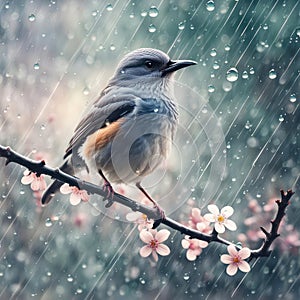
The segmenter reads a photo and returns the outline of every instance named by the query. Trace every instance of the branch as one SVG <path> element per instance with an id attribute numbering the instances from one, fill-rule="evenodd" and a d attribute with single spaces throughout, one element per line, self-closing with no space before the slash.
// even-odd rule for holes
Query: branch
<path id="1" fill-rule="evenodd" d="M 162 223 L 169 227 L 193 238 L 208 242 L 214 242 L 226 245 L 234 244 L 233 243 L 218 236 L 217 232 L 215 230 L 210 234 L 205 234 L 190 228 L 168 217 L 161 219 L 160 212 L 153 208 L 144 205 L 117 193 L 110 196 L 110 199 L 106 199 L 107 193 L 100 187 L 94 184 L 87 182 L 63 172 L 59 168 L 56 169 L 46 166 L 45 161 L 36 161 L 28 158 L 14 151 L 8 147 L 4 147 L 0 145 L 0 157 L 6 158 L 6 165 L 12 162 L 16 163 L 25 167 L 31 171 L 39 175 L 44 174 L 52 177 L 52 178 L 87 191 L 91 194 L 96 194 L 102 196 L 105 200 L 109 200 L 106 206 L 110 206 L 114 202 L 121 204 L 129 208 L 133 211 L 138 211 L 146 215 L 150 219 L 158 220 L 154 224 L 155 228 Z M 271 252 L 269 249 L 274 240 L 279 236 L 278 231 L 279 226 L 283 218 L 290 199 L 294 193 L 290 189 L 286 194 L 281 190 L 281 200 L 277 200 L 278 210 L 274 221 L 271 221 L 272 227 L 270 232 L 263 228 L 260 229 L 265 233 L 266 238 L 261 247 L 256 250 L 251 250 L 250 260 L 253 258 L 264 257 L 269 256 Z"/>
<path id="2" fill-rule="evenodd" d="M 276 201 L 278 208 L 277 213 L 274 220 L 271 221 L 271 229 L 269 233 L 264 227 L 261 227 L 261 229 L 267 238 L 264 240 L 263 244 L 259 249 L 255 250 L 252 251 L 250 259 L 251 258 L 264 257 L 268 257 L 271 253 L 270 247 L 276 238 L 280 236 L 278 232 L 279 227 L 282 220 L 286 213 L 285 212 L 289 203 L 290 198 L 293 196 L 294 192 L 291 191 L 293 190 L 289 190 L 285 194 L 283 190 L 280 191 L 281 195 L 281 200 L 276 200 Z"/>

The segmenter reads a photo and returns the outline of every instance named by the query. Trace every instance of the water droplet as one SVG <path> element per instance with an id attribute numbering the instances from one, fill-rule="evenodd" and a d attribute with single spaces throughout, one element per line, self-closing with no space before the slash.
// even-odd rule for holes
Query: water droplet
<path id="1" fill-rule="evenodd" d="M 214 70 L 216 70 L 220 68 L 220 64 L 219 66 L 218 62 L 214 62 L 213 67 Z"/>
<path id="2" fill-rule="evenodd" d="M 268 25 L 269 24 L 264 24 L 263 26 L 263 30 L 267 30 L 269 28 Z"/>
<path id="3" fill-rule="evenodd" d="M 295 103 L 297 99 L 296 98 L 296 94 L 291 94 L 290 97 L 290 102 L 294 103 L 294 101 Z"/>
<path id="4" fill-rule="evenodd" d="M 110 45 L 110 50 L 113 51 L 117 50 L 116 49 L 116 46 L 113 44 Z"/>
<path id="5" fill-rule="evenodd" d="M 181 30 L 183 30 L 185 27 L 185 23 L 184 22 L 180 22 L 178 25 L 178 29 Z"/>
<path id="6" fill-rule="evenodd" d="M 231 47 L 230 49 L 230 45 L 225 45 L 224 51 L 225 50 L 226 51 L 230 51 Z"/>
<path id="7" fill-rule="evenodd" d="M 40 127 L 41 130 L 45 130 L 46 128 L 46 127 L 43 123 Z"/>
<path id="8" fill-rule="evenodd" d="M 77 288 L 76 292 L 77 294 L 81 294 L 83 291 L 83 289 L 79 288 Z"/>
<path id="9" fill-rule="evenodd" d="M 296 34 L 299 38 L 300 36 L 300 28 L 297 28 L 296 30 Z"/>
<path id="10" fill-rule="evenodd" d="M 25 193 L 25 192 L 22 188 L 19 193 L 21 194 L 19 195 L 24 195 Z"/>
<path id="11" fill-rule="evenodd" d="M 210 56 L 215 57 L 217 54 L 217 52 L 215 48 L 213 48 L 212 50 L 211 48 L 210 55 Z"/>
<path id="12" fill-rule="evenodd" d="M 8 9 L 9 7 L 9 2 L 6 2 L 4 7 L 6 8 L 4 9 Z"/>
<path id="13" fill-rule="evenodd" d="M 85 87 L 83 91 L 84 96 L 85 95 L 89 95 L 90 91 L 89 88 Z"/>
<path id="14" fill-rule="evenodd" d="M 243 79 L 248 79 L 249 77 L 249 76 L 247 71 L 243 71 L 242 76 Z"/>
<path id="15" fill-rule="evenodd" d="M 69 282 L 73 282 L 74 281 L 73 277 L 69 274 L 67 278 L 68 283 Z"/>
<path id="16" fill-rule="evenodd" d="M 146 282 L 143 278 L 139 278 L 139 280 L 141 284 L 145 284 Z"/>
<path id="17" fill-rule="evenodd" d="M 40 66 L 39 63 L 35 63 L 33 67 L 35 70 L 39 70 Z"/>
<path id="18" fill-rule="evenodd" d="M 160 110 L 157 108 L 155 108 L 154 111 L 156 113 Z"/>
<path id="19" fill-rule="evenodd" d="M 51 227 L 53 224 L 50 218 L 47 218 L 45 222 L 45 226 L 47 227 Z"/>
<path id="20" fill-rule="evenodd" d="M 148 28 L 148 30 L 151 34 L 152 33 L 156 32 L 156 28 L 155 25 L 151 24 L 150 24 Z"/>
<path id="21" fill-rule="evenodd" d="M 143 17 L 146 17 L 147 15 L 147 11 L 145 10 L 144 9 L 141 13 L 142 18 Z"/>
<path id="22" fill-rule="evenodd" d="M 193 30 L 195 29 L 195 26 L 192 24 L 190 24 L 190 29 Z"/>
<path id="23" fill-rule="evenodd" d="M 245 123 L 245 128 L 248 129 L 249 129 L 253 126 L 252 125 L 247 119 L 246 125 Z"/>
<path id="24" fill-rule="evenodd" d="M 229 69 L 226 74 L 226 78 L 229 82 L 233 82 L 237 80 L 238 78 L 238 70 L 234 67 L 233 67 Z"/>
<path id="25" fill-rule="evenodd" d="M 254 68 L 252 67 L 250 67 L 249 72 L 249 74 L 253 75 L 255 72 Z"/>
<path id="26" fill-rule="evenodd" d="M 213 0 L 211 0 L 206 3 L 206 7 L 207 11 L 213 11 L 215 8 L 215 4 Z"/>
<path id="27" fill-rule="evenodd" d="M 98 15 L 99 11 L 100 10 L 96 10 L 92 11 L 92 16 L 94 16 L 94 17 Z"/>
<path id="28" fill-rule="evenodd" d="M 284 121 L 284 118 L 281 114 L 279 117 L 279 121 L 282 122 Z"/>
<path id="29" fill-rule="evenodd" d="M 131 13 L 129 16 L 129 18 L 133 19 L 135 17 L 134 13 Z"/>
<path id="30" fill-rule="evenodd" d="M 275 79 L 277 76 L 277 74 L 275 70 L 273 69 L 272 68 L 269 72 L 269 78 L 271 79 Z"/>
<path id="31" fill-rule="evenodd" d="M 156 6 L 151 6 L 149 10 L 148 15 L 152 18 L 154 18 L 158 16 L 159 12 L 159 11 Z"/>
<path id="32" fill-rule="evenodd" d="M 190 277 L 188 273 L 184 273 L 183 279 L 185 280 L 189 280 Z"/>
<path id="33" fill-rule="evenodd" d="M 37 19 L 36 18 L 34 14 L 32 14 L 28 16 L 28 20 L 31 22 L 33 22 Z"/>
<path id="34" fill-rule="evenodd" d="M 113 8 L 112 4 L 108 4 L 106 7 L 107 12 L 108 11 L 112 11 L 113 9 Z"/>
<path id="35" fill-rule="evenodd" d="M 52 274 L 51 272 L 47 272 L 46 274 L 49 278 L 50 276 L 51 278 Z"/>
<path id="36" fill-rule="evenodd" d="M 209 85 L 208 87 L 208 91 L 209 93 L 213 93 L 215 91 L 215 87 L 213 85 Z"/>

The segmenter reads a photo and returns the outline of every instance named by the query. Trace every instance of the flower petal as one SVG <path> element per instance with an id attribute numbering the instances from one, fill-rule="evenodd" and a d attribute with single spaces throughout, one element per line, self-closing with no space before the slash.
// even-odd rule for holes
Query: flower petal
<path id="1" fill-rule="evenodd" d="M 231 276 L 235 275 L 238 269 L 238 267 L 234 264 L 229 264 L 226 269 L 227 274 Z"/>
<path id="2" fill-rule="evenodd" d="M 34 177 L 30 175 L 26 175 L 22 177 L 21 182 L 22 184 L 26 185 L 32 183 L 34 179 Z"/>
<path id="3" fill-rule="evenodd" d="M 164 256 L 166 256 L 170 254 L 170 252 L 171 252 L 169 247 L 168 246 L 163 244 L 159 244 L 157 247 L 156 252 L 161 255 Z"/>
<path id="4" fill-rule="evenodd" d="M 184 249 L 188 249 L 190 245 L 189 241 L 185 239 L 184 238 L 181 242 L 181 244 Z"/>
<path id="5" fill-rule="evenodd" d="M 38 191 L 40 187 L 39 181 L 36 179 L 32 181 L 31 185 L 30 185 L 32 190 L 34 191 Z"/>
<path id="6" fill-rule="evenodd" d="M 206 248 L 208 246 L 208 242 L 199 240 L 198 243 L 199 247 L 204 248 Z"/>
<path id="7" fill-rule="evenodd" d="M 238 263 L 238 268 L 243 272 L 249 272 L 251 269 L 250 265 L 245 261 L 240 261 L 239 265 Z"/>
<path id="8" fill-rule="evenodd" d="M 244 259 L 248 258 L 251 254 L 251 252 L 249 248 L 245 247 L 243 248 L 240 250 L 239 250 L 238 254 L 240 257 L 240 258 L 244 260 Z"/>
<path id="9" fill-rule="evenodd" d="M 220 259 L 222 263 L 227 264 L 231 264 L 232 262 L 232 258 L 231 256 L 227 254 L 222 254 L 224 255 L 221 255 Z"/>
<path id="10" fill-rule="evenodd" d="M 224 233 L 225 232 L 225 228 L 223 224 L 217 223 L 215 223 L 214 228 L 215 226 L 215 230 L 219 233 Z"/>
<path id="11" fill-rule="evenodd" d="M 139 252 L 142 257 L 147 257 L 151 254 L 152 250 L 148 245 L 146 245 L 142 247 Z"/>
<path id="12" fill-rule="evenodd" d="M 229 217 L 234 213 L 234 209 L 230 206 L 226 206 L 221 209 L 221 213 L 224 217 L 228 218 Z"/>
<path id="13" fill-rule="evenodd" d="M 167 240 L 170 234 L 170 231 L 166 229 L 163 229 L 159 231 L 155 234 L 155 238 L 158 242 L 159 243 L 163 242 L 163 241 Z"/>
<path id="14" fill-rule="evenodd" d="M 146 244 L 150 243 L 150 241 L 154 239 L 153 235 L 148 231 L 146 230 L 142 230 L 139 235 L 141 240 L 145 243 L 148 243 Z"/>
<path id="15" fill-rule="evenodd" d="M 201 220 L 201 210 L 198 208 L 192 208 L 192 213 L 191 213 L 193 221 L 196 221 Z"/>
<path id="16" fill-rule="evenodd" d="M 155 261 L 157 262 L 158 260 L 158 256 L 156 252 L 157 251 L 152 251 L 152 255 Z"/>
<path id="17" fill-rule="evenodd" d="M 79 193 L 71 193 L 70 198 L 70 204 L 75 206 L 79 204 L 81 202 L 81 198 Z"/>
<path id="18" fill-rule="evenodd" d="M 72 192 L 72 190 L 70 186 L 68 186 L 70 185 L 66 183 L 64 184 L 60 187 L 60 192 L 63 194 L 68 194 Z"/>
<path id="19" fill-rule="evenodd" d="M 215 215 L 213 214 L 206 214 L 203 216 L 206 221 L 211 222 L 215 222 Z"/>
<path id="20" fill-rule="evenodd" d="M 80 190 L 80 196 L 82 200 L 82 201 L 87 202 L 89 199 L 89 195 L 86 190 Z"/>
<path id="21" fill-rule="evenodd" d="M 210 212 L 214 215 L 218 215 L 219 213 L 219 209 L 216 205 L 212 204 L 210 205 L 207 206 L 207 207 Z"/>
<path id="22" fill-rule="evenodd" d="M 47 186 L 46 182 L 44 178 L 44 176 L 43 178 L 41 174 L 40 178 L 39 183 L 40 181 L 40 190 L 45 190 Z"/>
<path id="23" fill-rule="evenodd" d="M 236 223 L 234 221 L 226 219 L 224 222 L 225 227 L 230 230 L 233 231 L 235 231 L 237 228 Z"/>
<path id="24" fill-rule="evenodd" d="M 197 256 L 195 254 L 193 250 L 189 249 L 188 249 L 186 253 L 186 257 L 189 261 L 193 261 L 196 260 Z"/>
<path id="25" fill-rule="evenodd" d="M 231 257 L 234 257 L 238 255 L 238 252 L 236 248 L 233 244 L 232 244 L 228 246 L 227 249 L 228 252 Z"/>

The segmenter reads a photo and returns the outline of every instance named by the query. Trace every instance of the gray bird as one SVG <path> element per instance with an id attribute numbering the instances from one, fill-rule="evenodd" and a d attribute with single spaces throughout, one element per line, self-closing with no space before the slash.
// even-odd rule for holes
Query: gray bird
<path id="1" fill-rule="evenodd" d="M 113 76 L 101 93 L 100 97 L 94 102 L 90 110 L 83 118 L 76 128 L 64 155 L 65 162 L 60 169 L 65 172 L 73 175 L 77 167 L 84 167 L 91 173 L 97 172 L 104 179 L 104 186 L 109 194 L 113 193 L 112 183 L 135 183 L 136 185 L 164 216 L 163 211 L 142 187 L 140 183 L 143 177 L 152 172 L 166 158 L 176 130 L 178 113 L 174 100 L 172 75 L 178 70 L 196 64 L 193 60 L 171 60 L 168 55 L 159 50 L 148 48 L 141 48 L 127 54 L 120 62 Z M 42 204 L 47 204 L 64 183 L 55 180 L 47 189 L 42 197 Z"/>

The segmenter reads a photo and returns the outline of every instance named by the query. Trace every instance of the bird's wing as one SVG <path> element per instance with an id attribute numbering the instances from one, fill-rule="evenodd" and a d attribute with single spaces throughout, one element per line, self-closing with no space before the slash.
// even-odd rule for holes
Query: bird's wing
<path id="1" fill-rule="evenodd" d="M 81 121 L 76 128 L 73 136 L 70 141 L 65 153 L 64 158 L 68 157 L 74 149 L 78 149 L 89 135 L 92 134 L 99 129 L 104 127 L 108 123 L 112 123 L 123 117 L 127 115 L 133 111 L 139 98 L 133 94 L 127 93 L 118 93 L 121 95 L 117 96 L 116 94 L 109 93 L 100 97 L 94 104 L 90 111 Z"/>

